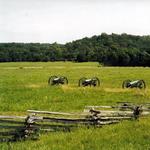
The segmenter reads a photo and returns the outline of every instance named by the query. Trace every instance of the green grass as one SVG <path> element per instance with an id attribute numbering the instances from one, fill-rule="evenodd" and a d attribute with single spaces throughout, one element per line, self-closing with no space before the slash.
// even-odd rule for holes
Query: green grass
<path id="1" fill-rule="evenodd" d="M 139 103 L 150 102 L 150 90 L 148 86 L 150 85 L 150 69 L 145 67 L 99 67 L 98 63 L 77 63 L 65 62 L 31 63 L 25 62 L 27 63 L 0 63 L 0 114 L 8 114 L 25 115 L 27 109 L 33 109 L 54 111 L 73 112 L 82 112 L 85 105 L 113 105 L 117 102 L 122 101 L 127 101 L 135 103 Z M 74 150 L 78 149 L 89 150 L 110 149 L 131 150 L 135 149 L 136 150 L 150 149 L 150 118 L 142 118 L 138 121 L 124 121 L 115 125 L 111 125 L 100 128 L 77 128 L 70 132 L 54 132 L 40 135 L 40 141 L 30 141 L 11 143 L 0 143 L 0 149 L 25 150 L 35 149 L 40 150 L 62 150 L 60 149 L 69 150 Z M 123 90 L 121 87 L 122 81 L 126 79 L 132 79 L 130 80 L 142 79 L 146 81 L 147 87 L 146 91 L 135 89 Z M 101 82 L 101 86 L 97 88 L 78 88 L 78 80 L 82 77 L 92 77 L 94 76 L 100 77 Z M 67 86 L 48 86 L 47 81 L 51 75 L 63 75 L 68 77 L 69 83 Z"/>

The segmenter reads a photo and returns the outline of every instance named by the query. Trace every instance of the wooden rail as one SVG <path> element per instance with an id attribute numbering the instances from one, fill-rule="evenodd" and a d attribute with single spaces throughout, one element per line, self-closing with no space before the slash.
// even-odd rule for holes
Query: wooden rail
<path id="1" fill-rule="evenodd" d="M 64 115 L 71 116 L 76 115 L 80 115 L 82 114 L 71 113 L 57 112 L 46 111 L 32 110 L 27 110 L 27 112 L 35 114 L 44 114 L 57 115 Z"/>
<path id="2" fill-rule="evenodd" d="M 0 118 L 0 129 L 3 129 L 3 131 L 0 131 L 0 141 L 7 141 L 11 140 L 4 140 L 3 137 L 11 135 L 12 139 L 14 140 L 21 139 L 25 139 L 37 133 L 39 130 L 49 132 L 55 131 L 62 128 L 62 130 L 70 130 L 70 128 L 80 125 L 85 125 L 90 126 L 88 125 L 100 126 L 118 123 L 122 120 L 125 120 L 136 119 L 141 116 L 145 116 L 150 115 L 149 107 L 145 107 L 142 111 L 138 110 L 138 107 L 133 108 L 133 109 L 129 106 L 121 107 L 123 106 L 86 106 L 86 111 L 85 111 L 81 113 L 77 113 L 55 112 L 48 111 L 32 110 L 28 110 L 26 111 L 30 114 L 27 116 L 13 116 L 1 115 Z M 124 107 L 124 110 L 119 109 Z M 97 110 L 99 109 L 103 108 L 102 109 L 104 110 Z M 117 108 L 118 110 L 115 109 Z"/>
<path id="3" fill-rule="evenodd" d="M 1 114 L 0 119 L 26 119 L 26 116 L 6 116 L 2 115 Z"/>

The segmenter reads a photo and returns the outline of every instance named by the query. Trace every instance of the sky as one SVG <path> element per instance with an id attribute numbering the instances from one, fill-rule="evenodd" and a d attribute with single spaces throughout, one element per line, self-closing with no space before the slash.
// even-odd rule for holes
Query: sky
<path id="1" fill-rule="evenodd" d="M 150 35 L 150 0 L 0 0 L 0 42 L 21 42 L 28 43 L 32 42 L 49 43 L 53 43 L 55 42 L 64 44 L 64 43 L 79 39 L 86 37 L 90 37 L 94 35 L 100 35 L 101 33 L 105 33 L 109 34 L 114 33 L 119 34 L 124 33 L 136 35 Z"/>

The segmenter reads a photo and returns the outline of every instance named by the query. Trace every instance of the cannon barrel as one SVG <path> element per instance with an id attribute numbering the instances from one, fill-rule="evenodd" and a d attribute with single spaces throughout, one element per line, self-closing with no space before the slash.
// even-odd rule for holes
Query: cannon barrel
<path id="1" fill-rule="evenodd" d="M 130 85 L 134 85 L 138 83 L 140 81 L 138 80 L 130 82 Z"/>

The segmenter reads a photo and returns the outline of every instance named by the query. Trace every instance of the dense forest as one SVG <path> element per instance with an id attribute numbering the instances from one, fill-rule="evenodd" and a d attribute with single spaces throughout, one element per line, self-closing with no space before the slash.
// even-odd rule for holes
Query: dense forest
<path id="1" fill-rule="evenodd" d="M 104 65 L 115 66 L 150 66 L 150 36 L 137 36 L 125 34 L 117 35 L 119 34 L 113 34 L 109 35 L 105 33 L 102 33 L 102 34 L 98 36 L 94 36 L 90 38 L 85 38 L 64 44 L 52 43 L 54 44 L 42 43 L 0 43 L 0 62 L 8 62 L 31 61 L 71 61 L 78 62 L 95 61 L 99 62 Z"/>

